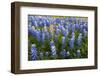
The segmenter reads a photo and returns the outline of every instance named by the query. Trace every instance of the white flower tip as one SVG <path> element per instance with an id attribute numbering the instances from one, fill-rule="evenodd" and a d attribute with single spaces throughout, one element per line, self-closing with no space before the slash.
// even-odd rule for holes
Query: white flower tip
<path id="1" fill-rule="evenodd" d="M 70 54 L 68 50 L 67 52 L 68 56 Z"/>
<path id="2" fill-rule="evenodd" d="M 32 44 L 32 47 L 36 47 L 36 45 L 34 44 Z"/>
<path id="3" fill-rule="evenodd" d="M 77 52 L 80 52 L 80 50 L 77 50 Z"/>

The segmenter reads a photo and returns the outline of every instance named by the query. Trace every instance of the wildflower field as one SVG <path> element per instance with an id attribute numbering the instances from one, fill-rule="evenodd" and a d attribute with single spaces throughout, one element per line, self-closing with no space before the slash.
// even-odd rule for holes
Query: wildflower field
<path id="1" fill-rule="evenodd" d="M 72 59 L 83 58 L 87 58 L 88 56 L 88 18 L 86 17 L 64 16 L 54 16 L 38 15 L 28 15 L 28 59 L 29 61 L 40 60 L 46 60 L 63 59 Z"/>

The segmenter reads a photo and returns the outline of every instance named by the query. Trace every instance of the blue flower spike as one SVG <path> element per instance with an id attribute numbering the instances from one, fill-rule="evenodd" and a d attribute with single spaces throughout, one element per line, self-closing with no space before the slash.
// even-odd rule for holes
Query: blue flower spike
<path id="1" fill-rule="evenodd" d="M 60 54 L 61 54 L 62 57 L 65 58 L 67 57 L 67 53 L 65 49 L 63 49 Z"/>
<path id="2" fill-rule="evenodd" d="M 57 56 L 56 48 L 53 44 L 53 46 L 51 46 L 51 56 L 52 58 L 56 58 Z"/>
<path id="3" fill-rule="evenodd" d="M 65 46 L 65 41 L 66 43 L 65 38 L 63 35 L 62 40 L 62 48 L 66 47 Z"/>
<path id="4" fill-rule="evenodd" d="M 78 37 L 77 42 L 78 46 L 80 46 L 82 42 L 82 34 L 80 33 Z"/>
<path id="5" fill-rule="evenodd" d="M 38 58 L 36 46 L 37 45 L 33 44 L 32 43 L 31 50 L 32 55 L 31 56 L 32 60 L 37 60 Z"/>
<path id="6" fill-rule="evenodd" d="M 74 47 L 74 38 L 71 38 L 69 42 L 69 45 L 72 50 Z"/>

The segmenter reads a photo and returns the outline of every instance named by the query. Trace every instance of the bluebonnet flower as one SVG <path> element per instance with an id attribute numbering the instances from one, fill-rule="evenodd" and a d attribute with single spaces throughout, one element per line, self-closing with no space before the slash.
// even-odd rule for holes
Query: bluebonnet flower
<path id="1" fill-rule="evenodd" d="M 31 24 L 32 27 L 33 24 L 34 16 L 28 16 L 28 24 Z"/>
<path id="2" fill-rule="evenodd" d="M 80 33 L 77 40 L 77 43 L 80 47 L 82 40 L 82 34 Z"/>
<path id="3" fill-rule="evenodd" d="M 56 24 L 60 24 L 61 20 L 58 18 L 55 19 Z"/>
<path id="4" fill-rule="evenodd" d="M 42 18 L 42 20 L 45 27 L 46 25 L 46 19 Z"/>
<path id="5" fill-rule="evenodd" d="M 66 42 L 64 35 L 62 38 L 62 48 L 66 47 L 65 46 L 65 42 Z"/>
<path id="6" fill-rule="evenodd" d="M 55 46 L 51 46 L 51 56 L 52 58 L 56 58 L 57 56 L 56 47 Z"/>
<path id="7" fill-rule="evenodd" d="M 69 19 L 68 19 L 71 24 L 73 20 L 71 16 Z"/>
<path id="8" fill-rule="evenodd" d="M 66 19 L 65 17 L 65 22 L 68 22 L 69 20 L 68 16 Z"/>
<path id="9" fill-rule="evenodd" d="M 53 46 L 54 46 L 54 41 L 52 39 L 50 42 L 50 47 Z"/>
<path id="10" fill-rule="evenodd" d="M 40 37 L 41 33 L 40 29 L 38 29 L 36 33 L 36 35 L 39 42 L 41 39 L 41 35 Z"/>
<path id="11" fill-rule="evenodd" d="M 80 25 L 79 27 L 79 24 L 75 24 L 75 28 L 78 29 L 79 29 Z"/>
<path id="12" fill-rule="evenodd" d="M 31 50 L 32 55 L 31 56 L 32 60 L 37 60 L 38 59 L 36 46 L 37 45 L 33 44 L 32 43 Z"/>
<path id="13" fill-rule="evenodd" d="M 37 26 L 44 27 L 43 19 L 41 18 L 40 17 L 38 24 L 39 25 Z"/>
<path id="14" fill-rule="evenodd" d="M 87 32 L 88 30 L 88 26 L 86 21 L 83 25 L 83 30 L 84 28 Z"/>
<path id="15" fill-rule="evenodd" d="M 80 50 L 77 50 L 77 54 L 76 52 L 77 57 L 80 57 L 81 55 Z"/>
<path id="16" fill-rule="evenodd" d="M 86 29 L 83 29 L 84 38 L 85 36 L 86 38 L 88 31 L 87 33 Z"/>
<path id="17" fill-rule="evenodd" d="M 45 54 L 48 58 L 49 55 L 49 52 L 45 52 Z"/>
<path id="18" fill-rule="evenodd" d="M 42 60 L 44 56 L 42 51 L 41 53 L 40 51 L 39 55 L 41 60 Z"/>
<path id="19" fill-rule="evenodd" d="M 68 31 L 71 31 L 72 25 L 73 24 L 68 24 Z"/>
<path id="20" fill-rule="evenodd" d="M 63 58 L 66 58 L 67 57 L 67 53 L 65 49 L 63 49 L 60 53 Z"/>
<path id="21" fill-rule="evenodd" d="M 72 38 L 75 38 L 75 34 L 76 33 L 72 32 Z"/>
<path id="22" fill-rule="evenodd" d="M 60 32 L 60 29 L 57 28 L 56 31 L 57 36 Z"/>
<path id="23" fill-rule="evenodd" d="M 66 37 L 67 37 L 68 33 L 69 33 L 68 29 L 66 29 L 62 31 L 62 35 Z"/>
<path id="24" fill-rule="evenodd" d="M 34 26 L 30 27 L 32 26 L 28 26 L 28 34 L 30 34 L 34 37 L 36 37 L 36 31 L 37 31 Z"/>
<path id="25" fill-rule="evenodd" d="M 63 28 L 63 26 L 59 24 L 58 29 L 62 30 Z"/>
<path id="26" fill-rule="evenodd" d="M 72 25 L 72 32 L 76 31 L 75 30 L 75 25 L 76 24 Z"/>
<path id="27" fill-rule="evenodd" d="M 66 24 L 64 19 L 63 18 L 59 19 L 61 20 L 60 24 L 63 25 L 65 25 Z"/>
<path id="28" fill-rule="evenodd" d="M 71 38 L 69 42 L 69 44 L 70 48 L 74 48 L 74 38 Z"/>
<path id="29" fill-rule="evenodd" d="M 62 34 L 65 35 L 66 35 L 66 30 L 63 26 L 62 28 Z"/>
<path id="30" fill-rule="evenodd" d="M 48 26 L 49 28 L 50 24 L 49 20 L 46 20 L 46 26 Z"/>
<path id="31" fill-rule="evenodd" d="M 83 25 L 81 23 L 80 28 L 80 32 L 84 31 L 83 30 Z"/>
<path id="32" fill-rule="evenodd" d="M 42 43 L 44 43 L 45 39 L 45 34 L 43 30 L 42 32 Z"/>
<path id="33" fill-rule="evenodd" d="M 63 25 L 61 28 L 61 31 L 65 31 L 65 29 Z"/>
<path id="34" fill-rule="evenodd" d="M 37 27 L 38 27 L 38 24 L 36 20 L 34 22 L 34 26 Z"/>
<path id="35" fill-rule="evenodd" d="M 69 33 L 68 29 L 64 30 L 66 31 L 65 38 Z"/>

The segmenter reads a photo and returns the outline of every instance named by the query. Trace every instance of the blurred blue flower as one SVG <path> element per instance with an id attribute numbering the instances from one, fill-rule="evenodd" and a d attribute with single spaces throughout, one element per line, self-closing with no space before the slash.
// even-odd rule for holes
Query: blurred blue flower
<path id="1" fill-rule="evenodd" d="M 38 29 L 36 33 L 36 35 L 39 42 L 41 39 L 41 31 Z"/>
<path id="2" fill-rule="evenodd" d="M 33 25 L 36 27 L 38 27 L 38 22 L 35 20 Z"/>
<path id="3" fill-rule="evenodd" d="M 50 47 L 53 46 L 54 46 L 54 41 L 52 39 L 50 42 Z"/>
<path id="4" fill-rule="evenodd" d="M 89 33 L 85 30 L 87 29 L 83 29 L 84 38 L 85 37 L 87 37 L 87 33 Z"/>
<path id="5" fill-rule="evenodd" d="M 61 21 L 60 18 L 56 18 L 55 20 L 56 24 L 60 24 Z"/>
<path id="6" fill-rule="evenodd" d="M 79 29 L 80 25 L 79 27 L 79 24 L 75 24 L 75 28 L 78 29 Z"/>
<path id="7" fill-rule="evenodd" d="M 78 46 L 80 46 L 82 41 L 82 34 L 80 33 L 78 37 L 77 42 Z"/>
<path id="8" fill-rule="evenodd" d="M 43 19 L 41 18 L 39 18 L 38 25 L 38 26 L 43 27 L 44 27 L 45 24 Z"/>
<path id="9" fill-rule="evenodd" d="M 45 54 L 48 58 L 49 55 L 49 52 L 46 51 Z"/>
<path id="10" fill-rule="evenodd" d="M 36 37 L 36 31 L 37 31 L 34 26 L 30 27 L 32 26 L 28 26 L 28 34 L 33 35 L 31 36 Z"/>
<path id="11" fill-rule="evenodd" d="M 73 20 L 71 16 L 69 19 L 70 24 L 71 23 L 72 23 Z"/>
<path id="12" fill-rule="evenodd" d="M 60 53 L 63 58 L 66 58 L 67 57 L 67 53 L 65 49 L 63 49 Z"/>
<path id="13" fill-rule="evenodd" d="M 45 39 L 45 34 L 43 30 L 42 32 L 42 43 L 44 43 Z"/>
<path id="14" fill-rule="evenodd" d="M 31 26 L 35 23 L 33 21 L 35 20 L 34 17 L 35 16 L 28 16 L 28 24 L 31 24 Z"/>
<path id="15" fill-rule="evenodd" d="M 63 36 L 67 36 L 67 33 L 65 28 L 63 26 L 62 30 L 62 34 Z"/>
<path id="16" fill-rule="evenodd" d="M 68 29 L 64 30 L 66 31 L 66 35 L 65 35 L 66 37 L 69 33 Z"/>
<path id="17" fill-rule="evenodd" d="M 62 30 L 64 27 L 63 26 L 59 24 L 58 29 Z"/>
<path id="18" fill-rule="evenodd" d="M 81 55 L 80 50 L 77 50 L 77 54 L 76 52 L 77 57 L 80 57 Z"/>
<path id="19" fill-rule="evenodd" d="M 74 38 L 71 38 L 69 42 L 69 46 L 71 49 L 74 48 Z"/>
<path id="20" fill-rule="evenodd" d="M 76 31 L 75 30 L 75 25 L 76 24 L 72 25 L 72 32 Z"/>
<path id="21" fill-rule="evenodd" d="M 72 33 L 72 37 L 74 40 L 75 36 L 75 33 L 73 31 Z"/>
<path id="22" fill-rule="evenodd" d="M 83 25 L 81 23 L 80 28 L 80 32 L 84 31 L 83 30 Z"/>
<path id="23" fill-rule="evenodd" d="M 73 30 L 70 28 L 72 28 L 72 24 L 68 24 L 68 31 L 69 31 Z"/>
<path id="24" fill-rule="evenodd" d="M 60 29 L 57 28 L 56 30 L 56 34 L 57 36 L 60 32 Z"/>
<path id="25" fill-rule="evenodd" d="M 52 58 L 56 58 L 57 56 L 56 47 L 55 46 L 51 46 L 51 56 Z"/>
<path id="26" fill-rule="evenodd" d="M 65 42 L 66 42 L 64 35 L 62 38 L 62 48 L 66 47 L 65 46 Z"/>
<path id="27" fill-rule="evenodd" d="M 41 60 L 42 60 L 44 56 L 42 51 L 41 53 L 40 51 L 39 56 Z"/>
<path id="28" fill-rule="evenodd" d="M 32 55 L 31 56 L 32 60 L 37 60 L 38 59 L 36 46 L 37 45 L 33 44 L 32 43 L 31 50 Z"/>
<path id="29" fill-rule="evenodd" d="M 50 21 L 48 20 L 46 20 L 46 26 L 50 27 L 48 26 L 50 26 Z"/>

